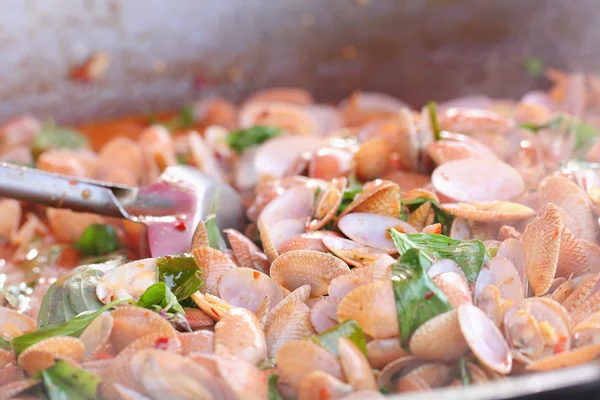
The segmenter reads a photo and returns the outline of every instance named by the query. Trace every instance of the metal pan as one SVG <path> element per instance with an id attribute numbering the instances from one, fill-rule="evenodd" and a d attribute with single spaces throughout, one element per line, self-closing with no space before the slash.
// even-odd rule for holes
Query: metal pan
<path id="1" fill-rule="evenodd" d="M 336 102 L 356 88 L 391 93 L 416 105 L 461 95 L 483 93 L 498 97 L 516 97 L 545 82 L 530 78 L 521 67 L 527 56 L 539 57 L 549 66 L 571 70 L 600 70 L 600 43 L 597 39 L 600 10 L 597 0 L 512 0 L 492 1 L 470 0 L 284 0 L 127 0 L 86 1 L 82 0 L 5 0 L 0 6 L 0 121 L 25 112 L 69 123 L 151 110 L 172 109 L 192 99 L 216 94 L 238 99 L 257 89 L 280 85 L 299 85 L 312 91 L 318 100 Z M 600 393 L 600 367 L 595 364 L 574 369 L 526 376 L 482 387 L 420 395 L 413 398 L 514 399 L 596 398 Z M 109 53 L 111 61 L 108 73 L 96 83 L 82 84 L 68 79 L 69 69 L 99 50 Z"/>

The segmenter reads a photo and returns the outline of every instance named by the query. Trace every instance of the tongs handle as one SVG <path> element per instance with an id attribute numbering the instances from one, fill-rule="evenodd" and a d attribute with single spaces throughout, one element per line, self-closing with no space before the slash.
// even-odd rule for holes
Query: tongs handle
<path id="1" fill-rule="evenodd" d="M 43 205 L 56 208 L 67 208 L 81 212 L 88 212 L 113 217 L 129 217 L 118 199 L 135 195 L 135 189 L 129 187 L 109 184 L 99 181 L 88 180 L 51 173 L 6 163 L 0 163 L 0 196 Z"/>

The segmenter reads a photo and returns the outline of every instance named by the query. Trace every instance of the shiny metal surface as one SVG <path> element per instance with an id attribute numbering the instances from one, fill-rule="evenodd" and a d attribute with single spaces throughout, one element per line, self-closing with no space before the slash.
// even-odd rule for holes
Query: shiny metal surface
<path id="1" fill-rule="evenodd" d="M 238 100 L 255 89 L 280 85 L 297 85 L 311 89 L 319 100 L 338 101 L 354 89 L 375 90 L 393 94 L 416 105 L 461 95 L 481 93 L 502 97 L 517 97 L 532 87 L 545 84 L 526 75 L 521 65 L 528 56 L 539 56 L 547 65 L 572 70 L 600 70 L 600 42 L 598 38 L 600 6 L 597 0 L 410 0 L 169 0 L 4 0 L 0 5 L 0 122 L 24 112 L 68 122 L 173 108 L 195 98 L 219 94 Z M 579 369 L 529 376 L 467 392 L 446 392 L 447 398 L 588 398 L 598 395 L 599 368 L 596 364 Z M 91 84 L 74 83 L 67 78 L 71 67 L 80 63 L 96 51 L 107 51 L 112 59 L 107 75 Z M 442 398 L 436 394 L 425 394 L 418 398 Z"/>

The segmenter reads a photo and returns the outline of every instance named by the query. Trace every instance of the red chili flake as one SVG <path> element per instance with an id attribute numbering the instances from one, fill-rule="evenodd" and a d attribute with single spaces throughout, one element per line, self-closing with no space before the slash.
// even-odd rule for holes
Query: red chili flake
<path id="1" fill-rule="evenodd" d="M 155 342 L 154 348 L 161 350 L 167 350 L 168 345 L 169 341 L 169 338 L 165 337 L 159 337 Z"/>
<path id="2" fill-rule="evenodd" d="M 324 387 L 322 387 L 319 392 L 319 399 L 322 400 L 327 400 L 331 398 L 331 394 L 328 388 Z"/>
<path id="3" fill-rule="evenodd" d="M 101 351 L 94 355 L 95 360 L 96 359 L 111 359 L 115 357 L 109 353 L 104 351 Z"/>
<path id="4" fill-rule="evenodd" d="M 79 182 L 76 180 L 72 179 L 68 181 L 70 183 L 68 184 L 75 185 Z"/>
<path id="5" fill-rule="evenodd" d="M 181 231 L 185 231 L 187 229 L 186 225 L 184 221 L 180 221 L 176 223 L 174 227 L 175 227 L 176 230 Z"/>
<path id="6" fill-rule="evenodd" d="M 253 273 L 254 279 L 258 279 L 260 275 L 260 272 L 258 271 L 254 271 Z"/>
<path id="7" fill-rule="evenodd" d="M 167 255 L 163 257 L 166 259 L 172 259 L 172 256 L 171 255 Z"/>
<path id="8" fill-rule="evenodd" d="M 424 296 L 425 300 L 428 300 L 432 298 L 434 294 L 432 291 L 427 291 L 429 292 L 426 292 Z"/>
<path id="9" fill-rule="evenodd" d="M 554 354 L 560 353 L 565 351 L 565 345 L 567 341 L 567 338 L 564 336 L 560 336 L 556 345 L 555 346 L 554 350 Z"/>

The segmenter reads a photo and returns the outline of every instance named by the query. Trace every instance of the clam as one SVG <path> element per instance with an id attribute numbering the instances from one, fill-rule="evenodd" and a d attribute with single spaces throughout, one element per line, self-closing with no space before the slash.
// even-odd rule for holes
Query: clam
<path id="1" fill-rule="evenodd" d="M 215 326 L 215 335 L 214 340 L 216 356 L 232 356 L 240 358 L 253 364 L 258 364 L 266 358 L 267 347 L 264 333 L 261 325 L 256 317 L 251 311 L 241 308 L 232 308 L 229 312 L 225 314 Z"/>
<path id="2" fill-rule="evenodd" d="M 338 342 L 339 354 L 340 361 L 345 377 L 355 390 L 377 390 L 377 385 L 368 361 L 366 357 L 356 345 L 347 338 L 340 338 Z"/>
<path id="3" fill-rule="evenodd" d="M 465 203 L 448 203 L 441 205 L 441 208 L 448 213 L 458 217 L 474 221 L 487 222 L 512 221 L 525 219 L 535 215 L 535 210 L 521 204 L 508 201 L 502 201 L 495 200 L 488 201 Z"/>
<path id="4" fill-rule="evenodd" d="M 460 266 L 454 260 L 448 259 L 441 259 L 436 261 L 427 269 L 427 273 L 430 278 L 434 278 L 436 276 L 446 272 L 453 272 L 458 274 L 466 278 L 464 272 Z"/>
<path id="5" fill-rule="evenodd" d="M 261 304 L 260 304 L 255 312 L 254 312 L 260 324 L 263 328 L 266 324 L 267 317 L 269 313 L 269 311 L 271 307 L 270 296 L 266 295 L 263 300 Z"/>
<path id="6" fill-rule="evenodd" d="M 512 120 L 494 111 L 484 109 L 472 108 L 447 108 L 440 113 L 439 118 L 440 128 L 447 131 L 463 133 L 468 135 L 484 131 L 491 132 L 498 132 L 502 133 L 512 128 L 514 124 Z"/>
<path id="7" fill-rule="evenodd" d="M 401 232 L 406 233 L 417 233 L 417 230 L 406 222 L 399 219 L 387 216 L 375 214 L 354 212 L 345 216 L 338 221 L 338 227 L 347 237 L 358 243 L 392 254 L 398 252 L 388 232 L 391 227 Z"/>
<path id="8" fill-rule="evenodd" d="M 278 249 L 279 254 L 295 250 L 312 250 L 327 253 L 328 249 L 324 243 L 324 239 L 335 238 L 341 238 L 341 235 L 332 231 L 323 230 L 319 231 L 303 233 L 292 237 L 283 243 Z"/>
<path id="9" fill-rule="evenodd" d="M 110 343 L 114 350 L 118 353 L 128 346 L 131 343 L 140 337 L 152 333 L 159 333 L 166 338 L 174 337 L 176 332 L 169 322 L 153 311 L 139 307 L 129 306 L 131 307 L 122 307 L 118 308 L 111 313 L 113 324 L 110 336 Z"/>
<path id="10" fill-rule="evenodd" d="M 392 257 L 381 251 L 368 247 L 363 246 L 350 240 L 339 237 L 331 236 L 326 236 L 322 241 L 326 248 L 349 265 L 356 267 L 371 266 L 389 266 L 395 261 Z"/>
<path id="11" fill-rule="evenodd" d="M 454 239 L 463 240 L 470 239 L 471 235 L 470 228 L 467 220 L 460 218 L 455 218 L 451 226 L 450 233 L 450 237 Z"/>
<path id="12" fill-rule="evenodd" d="M 79 339 L 65 336 L 58 336 L 42 340 L 26 348 L 18 357 L 18 364 L 26 371 L 28 375 L 33 376 L 39 372 L 50 367 L 55 364 L 55 359 L 63 359 L 72 363 L 80 363 L 83 359 L 84 349 L 83 344 Z"/>
<path id="13" fill-rule="evenodd" d="M 96 296 L 105 304 L 118 299 L 123 299 L 132 298 L 136 301 L 145 290 L 153 284 L 157 282 L 157 260 L 154 258 L 141 259 L 143 260 L 133 261 L 117 267 L 109 271 L 99 279 L 98 285 L 96 287 Z"/>
<path id="14" fill-rule="evenodd" d="M 503 299 L 510 300 L 513 304 L 520 305 L 524 298 L 523 287 L 519 274 L 510 260 L 502 257 L 494 257 L 487 261 L 481 270 L 476 281 L 475 294 L 475 300 L 477 303 L 480 292 L 487 286 L 491 285 L 498 288 Z"/>
<path id="15" fill-rule="evenodd" d="M 570 295 L 573 291 L 574 287 L 573 281 L 567 280 L 561 284 L 552 292 L 551 297 L 552 299 L 561 304 L 565 302 L 565 301 Z"/>
<path id="16" fill-rule="evenodd" d="M 373 340 L 367 343 L 367 357 L 372 368 L 380 370 L 394 360 L 403 357 L 410 355 L 401 345 L 399 336 L 394 338 L 382 339 Z"/>
<path id="17" fill-rule="evenodd" d="M 411 225 L 417 230 L 419 231 L 423 230 L 427 226 L 432 224 L 434 220 L 435 215 L 433 211 L 431 202 L 426 202 L 418 207 L 410 216 L 407 221 Z"/>
<path id="18" fill-rule="evenodd" d="M 589 295 L 591 291 L 596 285 L 600 278 L 600 272 L 595 274 L 587 277 L 578 285 L 574 289 L 570 295 L 566 298 L 562 304 L 568 312 L 570 312 L 577 307 L 584 303 L 586 299 Z"/>
<path id="19" fill-rule="evenodd" d="M 361 144 L 358 150 L 354 155 L 354 170 L 358 179 L 362 181 L 369 181 L 380 177 L 387 170 L 390 156 L 392 151 L 390 144 L 384 137 L 379 137 L 368 140 Z"/>
<path id="20" fill-rule="evenodd" d="M 210 247 L 209 242 L 208 235 L 204 221 L 200 220 L 195 230 L 193 235 L 190 249 L 205 247 Z"/>
<path id="21" fill-rule="evenodd" d="M 497 160 L 491 159 L 469 158 L 449 162 L 437 167 L 431 177 L 432 183 L 438 194 L 448 199 L 460 202 L 466 202 L 471 201 L 482 202 L 498 200 L 510 200 L 520 195 L 525 190 L 525 183 L 519 172 L 509 165 Z"/>
<path id="22" fill-rule="evenodd" d="M 551 203 L 547 203 L 542 208 L 534 220 L 528 225 L 523 234 L 522 243 L 525 256 L 525 263 L 527 276 L 530 284 L 537 296 L 543 295 L 547 292 L 551 285 L 555 275 L 558 261 L 562 224 L 560 214 L 558 208 Z"/>
<path id="23" fill-rule="evenodd" d="M 582 347 L 587 345 L 600 343 L 600 312 L 593 313 L 583 320 L 572 329 L 572 332 L 576 348 L 577 347 Z"/>
<path id="24" fill-rule="evenodd" d="M 454 272 L 444 272 L 432 278 L 433 282 L 437 285 L 446 296 L 451 306 L 455 308 L 464 303 L 472 303 L 469 285 L 464 275 Z"/>
<path id="25" fill-rule="evenodd" d="M 86 360 L 93 359 L 96 354 L 105 348 L 109 341 L 114 321 L 112 315 L 108 313 L 100 315 L 93 320 L 81 334 L 80 339 L 84 347 L 84 352 L 83 359 Z"/>
<path id="26" fill-rule="evenodd" d="M 416 330 L 412 336 L 409 343 L 411 353 L 420 358 L 431 361 L 442 362 L 447 362 L 454 361 L 460 358 L 469 348 L 460 329 L 457 309 L 439 315 L 427 321 Z M 439 339 L 444 337 L 444 341 Z"/>
<path id="27" fill-rule="evenodd" d="M 286 343 L 296 340 L 302 339 L 315 333 L 311 321 L 311 311 L 307 305 L 302 302 L 294 300 L 287 302 L 274 313 L 272 321 L 266 331 L 266 340 L 269 357 L 274 357 L 278 349 Z"/>
<path id="28" fill-rule="evenodd" d="M 267 257 L 258 247 L 258 246 L 247 237 L 241 233 L 233 229 L 224 229 L 223 232 L 225 232 L 230 243 L 233 255 L 241 267 L 245 267 L 252 268 L 264 273 L 268 273 L 270 263 L 269 262 Z"/>
<path id="29" fill-rule="evenodd" d="M 307 231 L 316 231 L 322 228 L 334 218 L 338 209 L 342 203 L 343 193 L 346 187 L 347 181 L 346 177 L 332 180 L 329 186 L 322 190 L 316 199 L 314 209 L 311 216 L 307 222 L 306 227 Z"/>
<path id="30" fill-rule="evenodd" d="M 218 292 L 218 283 L 220 278 L 227 272 L 237 267 L 234 262 L 221 251 L 208 247 L 194 248 L 191 252 L 197 262 L 201 272 L 201 278 L 204 283 L 200 290 L 203 293 L 208 293 L 216 296 Z"/>
<path id="31" fill-rule="evenodd" d="M 502 374 L 506 374 L 510 372 L 512 365 L 512 357 L 508 346 L 502 334 L 493 321 L 489 319 L 485 313 L 475 306 L 466 302 L 458 308 L 458 316 L 460 328 L 468 345 L 480 362 L 492 370 Z"/>
<path id="32" fill-rule="evenodd" d="M 219 321 L 225 314 L 231 310 L 232 306 L 218 297 L 210 294 L 203 294 L 198 291 L 191 295 L 191 298 L 198 307 L 201 310 L 208 316 L 214 320 Z"/>
<path id="33" fill-rule="evenodd" d="M 434 364 L 432 363 L 419 366 L 409 372 L 398 381 L 398 391 L 403 392 L 412 391 L 411 388 L 418 388 L 419 390 L 430 388 L 437 388 L 448 385 L 452 378 L 452 368 L 446 365 L 440 364 Z M 415 381 L 414 378 L 418 378 L 416 386 L 414 385 Z"/>
<path id="34" fill-rule="evenodd" d="M 338 324 L 337 315 L 337 310 L 339 305 L 339 301 L 330 297 L 324 297 L 312 306 L 310 312 L 310 320 L 316 331 L 319 333 L 329 330 Z"/>
<path id="35" fill-rule="evenodd" d="M 268 391 L 267 377 L 264 372 L 258 369 L 255 365 L 237 358 L 227 357 L 217 357 L 216 362 L 219 373 L 228 387 L 238 399 L 258 400 L 262 400 L 268 397 Z"/>
<path id="36" fill-rule="evenodd" d="M 364 284 L 377 280 L 385 280 L 391 278 L 391 269 L 389 266 L 385 267 L 367 266 L 360 268 L 356 268 L 350 271 L 350 273 L 342 275 L 333 279 L 328 288 L 328 292 L 330 297 L 338 301 L 342 299 L 353 289 Z"/>
<path id="37" fill-rule="evenodd" d="M 343 373 L 341 365 L 336 356 L 324 348 L 310 341 L 292 341 L 283 345 L 277 352 L 275 357 L 279 373 L 281 378 L 292 386 L 297 391 L 303 379 L 314 370 L 320 370 L 329 374 L 339 379 L 343 379 Z"/>
<path id="38" fill-rule="evenodd" d="M 360 325 L 364 332 L 376 339 L 380 339 L 394 337 L 399 335 L 399 328 L 395 303 L 395 299 L 391 283 L 391 281 L 377 280 L 357 287 L 348 293 L 341 301 L 338 308 L 338 316 L 340 323 L 352 319 L 354 319 Z"/>
<path id="39" fill-rule="evenodd" d="M 344 210 L 339 217 L 340 219 L 351 213 L 368 213 L 391 217 L 395 217 L 399 215 L 400 211 L 400 190 L 398 185 L 390 181 L 377 179 L 369 182 L 363 186 L 363 191 L 358 194 L 354 199 Z"/>
<path id="40" fill-rule="evenodd" d="M 529 364 L 526 368 L 529 371 L 545 371 L 575 366 L 583 364 L 592 361 L 600 356 L 600 344 L 593 344 L 577 348 L 568 352 L 561 352 L 556 354 L 536 361 Z"/>
<path id="41" fill-rule="evenodd" d="M 308 374 L 302 379 L 298 388 L 298 400 L 307 400 L 327 398 L 336 399 L 353 392 L 353 387 L 330 374 L 319 370 L 314 370 Z"/>
<path id="42" fill-rule="evenodd" d="M 212 354 L 214 351 L 214 339 L 215 335 L 213 332 L 206 330 L 198 330 L 200 331 L 178 333 L 177 337 L 180 340 L 182 353 L 185 355 L 193 353 L 203 353 Z"/>
<path id="43" fill-rule="evenodd" d="M 267 316 L 266 322 L 264 326 L 264 330 L 267 331 L 277 315 L 280 313 L 280 309 L 290 302 L 297 301 L 302 303 L 306 302 L 309 298 L 311 290 L 310 285 L 303 285 L 292 292 L 284 298 L 281 302 L 271 309 Z"/>
<path id="44" fill-rule="evenodd" d="M 15 381 L 7 384 L 0 387 L 0 399 L 5 400 L 15 398 L 15 396 L 37 385 L 42 381 L 38 378 L 28 378 Z"/>
<path id="45" fill-rule="evenodd" d="M 283 298 L 283 294 L 278 284 L 269 276 L 261 272 L 254 269 L 241 267 L 242 268 L 234 268 L 224 272 L 218 281 L 217 290 L 219 297 L 233 306 L 245 308 L 255 313 L 264 300 L 265 296 L 269 296 L 270 306 L 271 308 L 280 302 Z"/>
<path id="46" fill-rule="evenodd" d="M 312 178 L 316 178 L 326 180 L 330 180 L 348 175 L 351 171 L 352 163 L 352 156 L 351 152 L 344 148 L 328 147 L 324 147 L 313 152 L 307 164 L 307 175 Z"/>
<path id="47" fill-rule="evenodd" d="M 342 261 L 336 257 L 327 254 L 309 250 L 297 250 L 284 253 L 275 259 L 271 266 L 271 277 L 279 284 L 289 290 L 294 290 L 302 286 L 307 284 L 311 286 L 311 297 L 317 297 L 327 293 L 327 287 L 334 278 L 349 272 L 348 266 Z"/>
<path id="48" fill-rule="evenodd" d="M 559 256 L 557 266 L 556 277 L 562 277 L 579 276 L 589 272 L 597 272 L 596 261 L 600 255 L 600 246 L 594 243 L 591 243 L 583 239 L 578 239 L 565 225 L 561 233 Z"/>
<path id="49" fill-rule="evenodd" d="M 0 307 L 0 337 L 9 340 L 13 338 L 29 332 L 35 331 L 37 326 L 36 322 L 32 318 L 20 313 L 15 310 L 5 307 Z"/>
<path id="50" fill-rule="evenodd" d="M 381 371 L 377 378 L 377 386 L 381 388 L 382 387 L 392 391 L 396 390 L 398 381 L 402 376 L 419 366 L 424 364 L 424 362 L 415 356 L 408 355 L 396 359 L 386 365 Z"/>
<path id="51" fill-rule="evenodd" d="M 508 259 L 516 270 L 518 274 L 523 285 L 524 286 L 527 277 L 526 273 L 525 260 L 525 256 L 522 245 L 517 239 L 513 238 L 506 238 L 500 245 L 496 254 L 496 257 Z"/>

